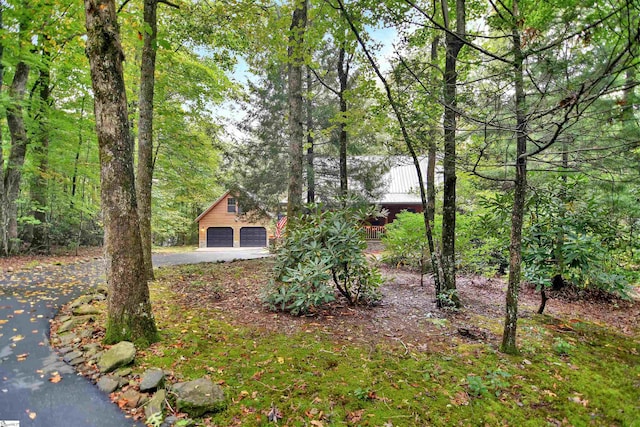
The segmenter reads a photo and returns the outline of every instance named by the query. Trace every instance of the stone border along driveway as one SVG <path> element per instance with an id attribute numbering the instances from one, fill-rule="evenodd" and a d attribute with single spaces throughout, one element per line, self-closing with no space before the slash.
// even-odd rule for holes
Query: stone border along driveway
<path id="1" fill-rule="evenodd" d="M 167 410 L 167 393 L 175 394 L 176 410 L 197 417 L 225 409 L 227 403 L 222 388 L 208 379 L 202 378 L 193 381 L 172 383 L 160 368 L 151 368 L 141 372 L 135 372 L 131 366 L 135 359 L 136 349 L 133 343 L 123 342 L 107 348 L 96 342 L 83 343 L 99 332 L 96 322 L 100 310 L 94 305 L 106 299 L 107 287 L 103 284 L 93 293 L 80 296 L 63 308 L 58 317 L 59 327 L 51 333 L 52 342 L 65 362 L 74 367 L 77 372 L 95 382 L 99 390 L 110 395 L 122 409 L 134 414 L 134 418 L 157 421 L 162 420 Z M 182 253 L 154 254 L 153 261 L 155 266 L 161 266 L 210 262 L 224 262 L 240 259 L 252 259 L 270 256 L 265 248 L 240 248 Z M 164 419 L 163 426 L 170 426 L 179 420 L 175 417 L 169 416 Z"/>

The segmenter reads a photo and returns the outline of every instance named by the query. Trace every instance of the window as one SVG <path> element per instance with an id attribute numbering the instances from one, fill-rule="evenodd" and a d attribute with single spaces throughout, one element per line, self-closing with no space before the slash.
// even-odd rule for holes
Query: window
<path id="1" fill-rule="evenodd" d="M 230 213 L 236 213 L 236 199 L 234 198 L 229 198 L 227 199 L 228 201 L 227 212 Z"/>

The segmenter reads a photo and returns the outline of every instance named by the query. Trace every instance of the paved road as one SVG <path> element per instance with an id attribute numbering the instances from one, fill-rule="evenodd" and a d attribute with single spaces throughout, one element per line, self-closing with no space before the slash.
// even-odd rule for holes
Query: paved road
<path id="1" fill-rule="evenodd" d="M 270 256 L 268 250 L 264 248 L 210 248 L 206 249 L 202 249 L 191 252 L 179 253 L 153 254 L 153 263 L 155 267 L 159 267 L 167 265 L 190 264 L 206 262 L 217 262 L 230 261 L 238 259 L 252 259 Z"/>
<path id="2" fill-rule="evenodd" d="M 75 374 L 74 370 L 60 360 L 49 344 L 49 320 L 53 318 L 60 307 L 81 294 L 85 293 L 102 281 L 103 264 L 99 259 L 91 262 L 15 273 L 7 273 L 0 277 L 0 420 L 19 420 L 21 427 L 111 427 L 140 426 L 124 416 L 108 398 L 86 379 Z M 251 259 L 269 255 L 263 250 L 246 250 L 233 249 L 171 254 L 154 254 L 154 265 L 164 265 L 227 261 L 235 259 Z M 56 371 L 63 377 L 57 384 L 49 381 Z"/>

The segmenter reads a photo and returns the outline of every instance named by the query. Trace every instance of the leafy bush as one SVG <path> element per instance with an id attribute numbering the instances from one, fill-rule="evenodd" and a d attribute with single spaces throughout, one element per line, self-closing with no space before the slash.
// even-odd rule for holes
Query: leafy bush
<path id="1" fill-rule="evenodd" d="M 457 267 L 459 271 L 481 274 L 492 275 L 504 269 L 507 263 L 505 253 L 508 246 L 508 240 L 496 230 L 506 229 L 501 225 L 497 226 L 498 222 L 502 223 L 502 218 L 493 215 L 493 211 L 486 209 L 479 209 L 469 214 L 458 214 L 456 222 L 456 239 Z M 422 213 L 411 213 L 405 211 L 397 215 L 394 221 L 386 226 L 385 234 L 381 240 L 385 248 L 384 262 L 397 266 L 404 265 L 425 273 L 431 270 L 431 266 L 425 234 L 424 218 Z M 433 225 L 434 239 L 439 240 L 441 233 L 441 222 L 438 217 Z"/>
<path id="2" fill-rule="evenodd" d="M 425 253 L 428 249 L 428 244 L 425 235 L 425 227 L 423 214 L 404 211 L 397 215 L 395 220 L 391 223 L 386 225 L 382 241 L 385 249 L 384 262 L 398 266 L 404 265 L 425 273 L 430 268 L 429 257 Z"/>
<path id="3" fill-rule="evenodd" d="M 270 309 L 287 311 L 295 315 L 307 313 L 313 308 L 335 300 L 336 291 L 344 297 L 349 304 L 373 304 L 380 300 L 379 287 L 382 281 L 380 273 L 375 268 L 370 266 L 363 252 L 366 247 L 365 235 L 360 224 L 374 213 L 369 209 L 346 208 L 333 211 L 324 211 L 318 206 L 310 206 L 310 212 L 288 222 L 286 236 L 283 244 L 278 250 L 274 269 L 275 277 L 267 286 L 263 293 L 263 300 Z"/>
<path id="4" fill-rule="evenodd" d="M 578 287 L 599 289 L 609 292 L 625 294 L 629 275 L 620 266 L 620 256 L 626 249 L 617 221 L 612 220 L 611 214 L 604 205 L 594 198 L 584 197 L 584 181 L 578 178 L 548 182 L 532 198 L 530 210 L 530 222 L 523 237 L 523 257 L 525 278 L 539 288 L 552 287 L 551 279 L 556 275 Z"/>

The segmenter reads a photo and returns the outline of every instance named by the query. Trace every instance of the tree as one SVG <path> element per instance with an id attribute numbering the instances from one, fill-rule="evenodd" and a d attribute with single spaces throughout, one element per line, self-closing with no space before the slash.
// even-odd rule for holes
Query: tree
<path id="1" fill-rule="evenodd" d="M 153 169 L 153 108 L 156 62 L 157 36 L 157 10 L 158 0 L 144 0 L 144 7 L 143 14 L 144 24 L 143 45 L 140 72 L 140 86 L 138 136 L 138 160 L 136 180 L 136 189 L 144 263 L 145 274 L 148 280 L 153 280 L 154 275 L 151 254 L 152 241 L 151 234 L 151 201 Z"/>
<path id="2" fill-rule="evenodd" d="M 109 293 L 107 305 L 108 315 L 105 341 L 111 343 L 126 340 L 147 344 L 157 340 L 157 332 L 149 298 L 149 289 L 145 275 L 134 182 L 133 159 L 122 65 L 124 59 L 116 16 L 114 0 L 85 0 L 87 39 L 86 51 L 90 64 L 94 97 L 94 107 L 99 146 L 101 171 L 101 197 L 105 228 L 105 255 Z"/>
<path id="3" fill-rule="evenodd" d="M 455 307 L 460 307 L 460 302 L 456 289 L 455 225 L 456 221 L 456 125 L 457 105 L 457 73 L 456 69 L 459 52 L 464 45 L 466 19 L 465 0 L 456 0 L 455 31 L 450 29 L 450 17 L 448 1 L 442 0 L 442 14 L 444 19 L 446 54 L 444 77 L 444 94 L 443 98 L 444 106 L 443 126 L 444 132 L 444 175 L 442 237 L 442 245 L 443 293 L 448 301 Z"/>
<path id="4" fill-rule="evenodd" d="M 301 212 L 302 202 L 303 166 L 304 122 L 302 91 L 303 92 L 302 72 L 304 61 L 304 36 L 307 23 L 307 0 L 295 0 L 289 36 L 288 57 L 288 83 L 289 117 L 288 123 L 289 133 L 289 179 L 287 212 L 288 218 L 293 218 Z"/>

